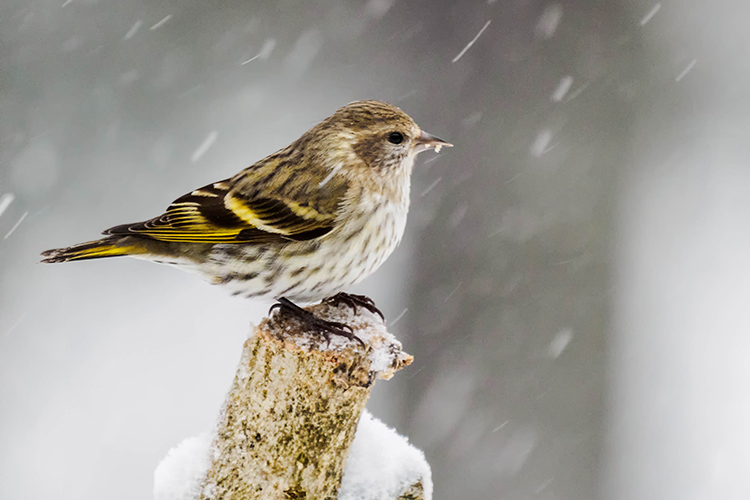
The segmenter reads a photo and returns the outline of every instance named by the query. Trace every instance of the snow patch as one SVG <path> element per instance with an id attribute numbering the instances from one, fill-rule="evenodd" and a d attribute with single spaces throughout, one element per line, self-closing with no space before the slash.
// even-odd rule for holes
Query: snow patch
<path id="1" fill-rule="evenodd" d="M 338 496 L 338 500 L 393 500 L 402 494 L 412 485 L 421 481 L 423 486 L 425 500 L 431 500 L 433 487 L 430 468 L 422 451 L 409 444 L 408 439 L 378 420 L 365 410 L 362 415 L 350 450 Z"/>
<path id="2" fill-rule="evenodd" d="M 421 481 L 426 500 L 431 500 L 433 487 L 430 468 L 422 452 L 410 444 L 406 438 L 384 424 L 365 410 L 361 416 L 345 467 L 338 500 L 394 500 L 414 484 Z M 213 433 L 205 432 L 197 436 L 186 439 L 170 450 L 156 468 L 154 476 L 154 500 L 197 500 L 200 496 L 202 482 L 210 465 L 210 458 Z"/>
<path id="3" fill-rule="evenodd" d="M 369 346 L 367 355 L 370 361 L 370 370 L 376 374 L 377 378 L 390 379 L 401 364 L 410 356 L 402 352 L 402 345 L 396 337 L 387 331 L 386 327 L 381 317 L 365 308 L 360 306 L 357 313 L 351 308 L 343 305 L 317 308 L 313 312 L 323 319 L 349 325 L 353 330 L 356 336 Z M 305 350 L 314 349 L 335 352 L 351 348 L 354 341 L 339 335 L 331 335 L 329 341 L 321 340 L 320 334 L 294 336 L 294 344 Z"/>
<path id="4" fill-rule="evenodd" d="M 207 431 L 197 436 L 188 438 L 170 450 L 166 456 L 158 465 L 154 474 L 154 500 L 194 500 L 200 497 L 201 485 L 210 464 L 210 452 L 213 435 Z"/>

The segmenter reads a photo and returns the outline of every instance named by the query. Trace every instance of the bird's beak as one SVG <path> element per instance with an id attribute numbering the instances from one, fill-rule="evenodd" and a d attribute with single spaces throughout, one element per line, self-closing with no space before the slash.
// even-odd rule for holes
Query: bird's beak
<path id="1" fill-rule="evenodd" d="M 438 153 L 442 147 L 452 147 L 453 145 L 424 131 L 421 131 L 419 136 L 416 138 L 414 148 L 416 153 L 418 153 L 429 149 L 433 149 Z"/>

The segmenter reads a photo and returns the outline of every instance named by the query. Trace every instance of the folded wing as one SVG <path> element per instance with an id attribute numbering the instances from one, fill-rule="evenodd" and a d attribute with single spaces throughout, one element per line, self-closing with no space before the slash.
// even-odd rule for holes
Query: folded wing
<path id="1" fill-rule="evenodd" d="M 338 200 L 329 200 L 324 204 L 316 204 L 304 199 L 292 199 L 284 195 L 283 190 L 272 196 L 259 192 L 248 196 L 233 188 L 231 179 L 211 184 L 180 197 L 171 204 L 163 215 L 144 222 L 117 226 L 103 232 L 108 235 L 139 235 L 167 242 L 196 243 L 261 243 L 299 241 L 309 240 L 323 236 L 333 229 L 336 219 L 336 208 L 343 197 L 343 191 L 338 196 Z"/>

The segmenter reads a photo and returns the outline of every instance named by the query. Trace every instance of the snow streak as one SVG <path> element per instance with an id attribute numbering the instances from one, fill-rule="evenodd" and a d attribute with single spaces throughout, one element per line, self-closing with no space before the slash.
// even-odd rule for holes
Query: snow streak
<path id="1" fill-rule="evenodd" d="M 458 61 L 469 49 L 477 40 L 487 28 L 490 24 L 492 20 L 488 20 L 485 24 L 477 34 L 463 49 L 459 54 L 452 59 L 452 64 Z"/>

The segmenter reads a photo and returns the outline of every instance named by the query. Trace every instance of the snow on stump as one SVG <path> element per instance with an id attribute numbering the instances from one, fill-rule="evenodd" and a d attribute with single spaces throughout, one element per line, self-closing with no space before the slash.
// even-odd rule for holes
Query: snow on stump
<path id="1" fill-rule="evenodd" d="M 386 329 L 380 318 L 361 308 L 355 315 L 349 306 L 323 303 L 307 309 L 320 318 L 348 324 L 367 347 L 341 337 L 332 336 L 329 343 L 319 332 L 310 331 L 295 317 L 279 312 L 263 320 L 246 342 L 237 372 L 213 434 L 187 440 L 170 452 L 157 469 L 155 480 L 155 500 L 342 499 L 355 500 L 430 499 L 432 490 L 430 470 L 421 452 L 408 444 L 407 440 L 367 414 L 357 428 L 359 420 L 376 378 L 390 379 L 397 370 L 411 363 L 413 358 L 401 350 L 401 345 Z M 357 438 L 349 457 L 356 430 Z"/>

